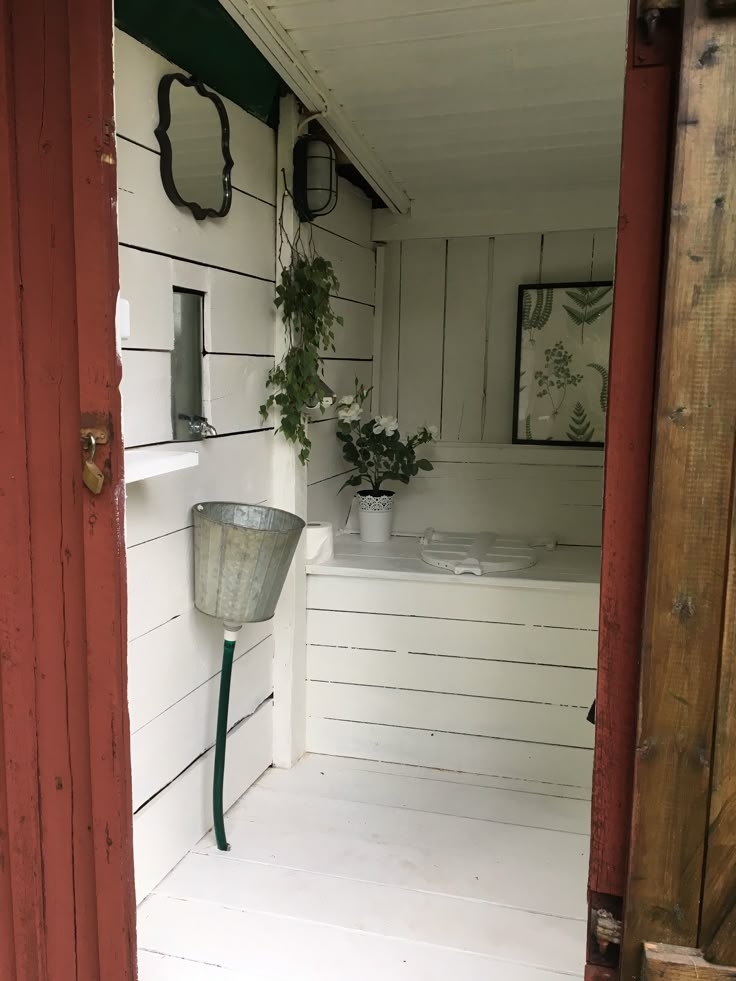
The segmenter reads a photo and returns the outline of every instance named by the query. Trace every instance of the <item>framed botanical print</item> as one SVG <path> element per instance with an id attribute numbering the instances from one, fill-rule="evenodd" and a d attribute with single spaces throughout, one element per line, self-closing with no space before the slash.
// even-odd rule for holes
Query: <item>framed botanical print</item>
<path id="1" fill-rule="evenodd" d="M 526 284 L 519 286 L 518 305 L 513 443 L 600 447 L 604 442 L 607 401 L 613 287 L 611 282 L 588 282 L 578 283 Z"/>

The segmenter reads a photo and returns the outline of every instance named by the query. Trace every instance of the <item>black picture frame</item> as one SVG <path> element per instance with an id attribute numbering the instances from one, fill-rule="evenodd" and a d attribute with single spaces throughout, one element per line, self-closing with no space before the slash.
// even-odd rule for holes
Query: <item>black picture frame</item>
<path id="1" fill-rule="evenodd" d="M 523 302 L 524 292 L 528 290 L 562 290 L 595 287 L 610 287 L 612 296 L 613 280 L 586 280 L 586 281 L 531 283 L 519 284 L 517 294 L 517 315 L 514 376 L 514 392 L 512 430 L 512 444 L 519 445 L 551 446 L 584 449 L 602 449 L 605 445 L 605 441 L 585 441 L 525 438 L 518 435 L 520 396 L 520 380 L 522 357 L 523 329 Z M 609 362 L 607 358 L 606 366 L 608 370 Z"/>
<path id="2" fill-rule="evenodd" d="M 229 213 L 232 203 L 231 172 L 234 164 L 229 145 L 230 131 L 228 115 L 224 104 L 218 95 L 208 89 L 199 81 L 182 73 L 170 73 L 161 78 L 158 89 L 159 122 L 154 132 L 160 147 L 160 168 L 162 184 L 168 197 L 175 205 L 189 209 L 196 220 L 200 221 L 208 218 L 223 218 Z M 212 101 L 217 111 L 221 126 L 221 150 L 223 158 L 223 170 L 222 174 L 223 190 L 222 206 L 218 209 L 204 208 L 198 202 L 185 200 L 179 193 L 173 175 L 173 149 L 168 134 L 172 119 L 171 114 L 170 96 L 171 88 L 175 82 L 194 89 L 199 95 Z"/>

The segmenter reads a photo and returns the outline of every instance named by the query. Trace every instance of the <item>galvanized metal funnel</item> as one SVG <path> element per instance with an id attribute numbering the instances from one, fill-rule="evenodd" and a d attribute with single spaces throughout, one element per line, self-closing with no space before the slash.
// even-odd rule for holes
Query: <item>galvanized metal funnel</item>
<path id="1" fill-rule="evenodd" d="M 202 612 L 231 624 L 265 621 L 272 617 L 305 523 L 301 518 L 288 512 L 263 506 L 221 502 L 205 502 L 193 506 L 194 543 L 195 605 Z"/>

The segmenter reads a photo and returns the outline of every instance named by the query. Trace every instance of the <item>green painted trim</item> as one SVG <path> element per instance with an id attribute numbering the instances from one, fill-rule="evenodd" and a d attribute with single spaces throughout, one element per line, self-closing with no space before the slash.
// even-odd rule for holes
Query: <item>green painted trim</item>
<path id="1" fill-rule="evenodd" d="M 278 120 L 278 105 L 281 83 L 279 75 L 242 31 L 217 0 L 115 0 L 115 22 L 119 28 L 259 119 L 275 128 Z"/>

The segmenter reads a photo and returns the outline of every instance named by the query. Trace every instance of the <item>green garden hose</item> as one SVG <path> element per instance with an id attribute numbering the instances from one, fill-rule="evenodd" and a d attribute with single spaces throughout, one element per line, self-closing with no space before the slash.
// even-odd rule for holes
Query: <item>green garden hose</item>
<path id="1" fill-rule="evenodd" d="M 217 848 L 222 851 L 230 850 L 225 831 L 223 809 L 223 793 L 230 690 L 235 643 L 235 637 L 240 627 L 233 629 L 226 625 L 220 686 L 216 736 L 213 793 L 213 822 Z"/>

